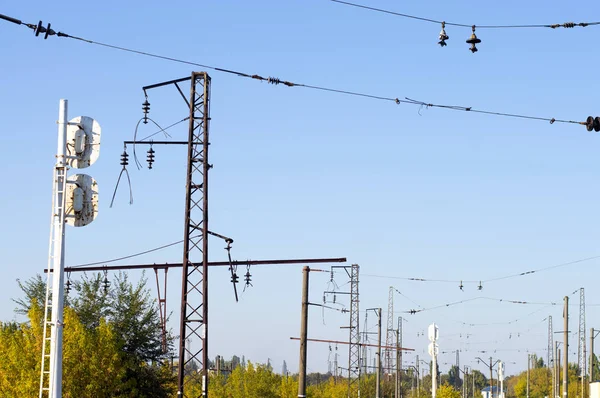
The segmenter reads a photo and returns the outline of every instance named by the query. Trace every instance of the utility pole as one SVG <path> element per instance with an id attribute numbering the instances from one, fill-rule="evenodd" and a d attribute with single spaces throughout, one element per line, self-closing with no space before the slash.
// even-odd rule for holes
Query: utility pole
<path id="1" fill-rule="evenodd" d="M 580 290 L 580 302 L 579 321 L 578 344 L 578 360 L 579 374 L 581 378 L 581 398 L 585 398 L 585 381 L 587 372 L 586 367 L 587 362 L 586 359 L 586 340 L 585 309 L 585 298 L 584 289 L 583 286 Z"/>
<path id="2" fill-rule="evenodd" d="M 492 383 L 493 375 L 493 367 L 501 360 L 496 360 L 496 362 L 492 362 L 493 358 L 491 357 L 490 356 L 488 367 L 489 365 L 490 377 L 489 385 L 490 389 L 490 396 L 487 398 L 493 398 L 493 381 Z M 486 361 L 485 361 L 479 357 L 475 358 L 479 360 L 485 364 L 486 364 Z"/>
<path id="3" fill-rule="evenodd" d="M 556 354 L 557 352 L 556 361 L 557 365 L 556 366 L 556 398 L 560 398 L 561 397 L 560 384 L 561 364 L 562 363 L 561 358 L 561 350 L 558 348 L 560 343 L 559 341 L 555 342 L 556 346 Z"/>
<path id="4" fill-rule="evenodd" d="M 416 363 L 417 381 L 417 398 L 420 394 L 420 364 L 419 355 L 416 355 Z"/>
<path id="5" fill-rule="evenodd" d="M 300 345 L 299 381 L 298 386 L 298 398 L 306 398 L 306 382 L 307 338 L 308 316 L 308 302 L 309 280 L 310 267 L 306 266 L 303 269 L 302 299 L 301 320 Z"/>
<path id="6" fill-rule="evenodd" d="M 594 339 L 595 337 L 594 332 L 594 328 L 591 328 L 590 331 L 590 380 L 589 378 L 590 383 L 594 383 Z"/>
<path id="7" fill-rule="evenodd" d="M 401 382 L 402 360 L 402 350 L 400 349 L 402 346 L 402 318 L 400 315 L 398 318 L 398 325 L 396 333 L 397 341 L 396 340 L 397 345 L 396 356 L 396 383 L 395 398 L 401 398 Z"/>
<path id="8" fill-rule="evenodd" d="M 548 370 L 550 370 L 550 366 L 552 366 L 551 376 L 552 382 L 552 397 L 555 398 L 554 389 L 554 354 L 553 331 L 552 318 L 551 314 L 548 318 L 548 343 L 547 362 Z"/>
<path id="9" fill-rule="evenodd" d="M 564 344 L 563 363 L 563 391 L 562 398 L 568 398 L 568 336 L 568 307 L 569 297 L 565 295 L 564 300 L 564 310 L 563 315 L 564 325 L 563 340 L 564 338 L 563 346 Z"/>
<path id="10" fill-rule="evenodd" d="M 428 348 L 429 353 L 432 358 L 432 368 L 431 372 L 432 378 L 432 398 L 436 398 L 437 388 L 437 357 L 439 349 L 437 342 L 439 338 L 439 330 L 438 326 L 433 322 L 428 328 L 428 337 L 430 341 Z"/>
<path id="11" fill-rule="evenodd" d="M 371 308 L 366 311 L 372 310 L 377 313 L 378 319 L 378 344 L 376 356 L 376 394 L 375 398 L 380 398 L 381 371 L 381 339 L 382 317 L 382 308 Z M 387 344 L 386 347 L 390 347 Z"/>

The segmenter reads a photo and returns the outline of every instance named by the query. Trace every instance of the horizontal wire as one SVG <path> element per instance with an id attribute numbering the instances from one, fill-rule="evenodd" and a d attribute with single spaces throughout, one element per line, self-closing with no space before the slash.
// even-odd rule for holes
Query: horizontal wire
<path id="1" fill-rule="evenodd" d="M 118 261 L 135 257 L 150 253 L 180 244 L 184 242 L 184 240 L 181 240 L 174 242 L 148 250 L 121 257 L 111 259 L 103 261 L 99 261 L 90 263 L 80 264 L 69 267 L 71 268 L 78 268 L 88 266 L 98 265 L 102 264 L 106 264 Z"/>
<path id="2" fill-rule="evenodd" d="M 254 79 L 276 85 L 282 84 L 289 87 L 298 87 L 347 95 L 384 101 L 389 101 L 398 104 L 403 103 L 428 107 L 443 108 L 456 111 L 463 111 L 496 116 L 534 120 L 541 121 L 547 121 L 552 124 L 556 122 L 563 123 L 585 125 L 585 122 L 525 115 L 484 110 L 474 109 L 470 107 L 444 105 L 428 103 L 411 99 L 406 97 L 403 101 L 397 97 L 389 97 L 347 90 L 337 89 L 329 87 L 292 82 L 273 77 L 265 77 L 255 74 L 251 74 L 185 60 L 143 51 L 128 48 L 111 44 L 99 42 L 88 39 L 59 32 L 52 31 L 52 35 L 55 34 L 59 37 L 69 38 L 87 43 L 131 53 L 178 63 L 195 66 L 242 77 Z M 31 24 L 23 24 L 29 28 L 36 30 L 38 26 Z M 14 18 L 3 16 L 6 21 L 13 22 Z M 429 20 L 428 19 L 424 18 L 413 17 L 417 19 Z M 428 21 L 437 23 L 438 21 L 430 20 Z M 331 0 L 339 2 L 339 0 Z"/>
<path id="3" fill-rule="evenodd" d="M 600 24 L 600 22 L 587 22 L 577 23 L 569 22 L 561 24 L 535 24 L 513 25 L 482 25 L 458 23 L 449 22 L 422 17 L 392 11 L 358 4 L 339 0 L 329 0 L 333 2 L 359 8 L 388 14 L 416 20 L 438 24 L 443 24 L 451 26 L 470 28 L 474 26 L 479 29 L 516 28 L 550 28 L 555 29 L 561 27 L 567 28 L 592 26 Z"/>
<path id="4" fill-rule="evenodd" d="M 408 281 L 425 282 L 448 283 L 485 283 L 492 282 L 523 276 L 529 275 L 558 268 L 598 259 L 600 258 L 600 255 L 597 255 L 576 260 L 558 264 L 537 269 L 503 276 L 494 278 L 478 280 L 460 280 L 438 279 L 433 279 L 413 277 L 408 277 L 394 276 L 375 274 L 361 274 L 362 277 L 367 277 L 404 280 Z"/>

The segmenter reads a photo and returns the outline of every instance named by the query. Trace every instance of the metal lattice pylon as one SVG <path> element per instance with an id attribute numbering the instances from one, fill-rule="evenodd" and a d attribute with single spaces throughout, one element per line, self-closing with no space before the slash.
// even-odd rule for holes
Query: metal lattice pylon
<path id="1" fill-rule="evenodd" d="M 186 187 L 185 219 L 180 329 L 179 344 L 178 385 L 178 397 L 193 397 L 183 391 L 187 384 L 202 384 L 202 395 L 195 393 L 193 396 L 207 396 L 208 386 L 208 241 L 208 172 L 210 167 L 208 161 L 210 106 L 209 108 L 210 86 L 210 78 L 206 72 L 193 72 L 191 78 L 190 111 L 188 145 L 188 157 Z M 190 337 L 200 341 L 198 349 L 193 350 L 185 343 Z"/>
<path id="2" fill-rule="evenodd" d="M 393 301 L 394 289 L 392 285 L 389 288 L 387 320 L 386 335 L 386 343 L 385 343 L 387 347 L 394 347 L 395 332 L 394 328 L 393 305 Z M 392 374 L 394 366 L 394 360 L 393 349 L 387 348 L 385 350 L 384 374 Z"/>
<path id="3" fill-rule="evenodd" d="M 358 397 L 360 373 L 360 344 L 359 321 L 359 266 L 356 264 L 352 264 L 350 277 L 351 287 L 350 311 L 349 354 L 348 379 L 349 386 L 348 393 L 348 397 L 353 398 Z"/>

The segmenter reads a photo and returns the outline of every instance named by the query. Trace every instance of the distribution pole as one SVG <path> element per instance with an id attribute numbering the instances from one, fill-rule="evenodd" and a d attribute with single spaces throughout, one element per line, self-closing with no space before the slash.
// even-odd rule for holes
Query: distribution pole
<path id="1" fill-rule="evenodd" d="M 377 354 L 376 358 L 377 362 L 376 389 L 376 398 L 380 398 L 380 394 L 381 372 L 381 343 L 382 313 L 382 309 L 378 307 L 377 311 L 378 317 L 378 343 Z"/>
<path id="2" fill-rule="evenodd" d="M 400 316 L 398 317 L 397 340 L 397 347 L 396 370 L 396 393 L 395 398 L 401 398 L 402 393 L 401 388 L 401 380 L 402 362 L 403 364 L 402 357 L 402 350 L 399 349 L 402 347 L 402 328 L 403 330 L 402 317 Z"/>
<path id="3" fill-rule="evenodd" d="M 417 380 L 417 396 L 420 396 L 420 369 L 419 371 L 420 364 L 419 355 L 416 355 L 416 362 Z"/>
<path id="4" fill-rule="evenodd" d="M 492 361 L 492 357 L 490 357 L 490 368 L 489 366 L 490 372 L 490 397 L 488 398 L 493 398 L 493 386 L 492 381 L 493 377 L 493 373 L 492 369 L 493 369 Z"/>
<path id="5" fill-rule="evenodd" d="M 306 266 L 303 269 L 302 301 L 301 327 L 300 338 L 300 358 L 299 369 L 298 392 L 298 398 L 306 398 L 306 383 L 307 337 L 308 311 L 308 302 L 309 280 L 310 267 Z"/>
<path id="6" fill-rule="evenodd" d="M 589 378 L 590 383 L 594 383 L 594 328 L 591 328 L 590 331 L 590 372 L 589 370 L 590 376 L 590 380 Z"/>
<path id="7" fill-rule="evenodd" d="M 557 359 L 556 376 L 557 374 L 556 381 L 556 397 L 559 398 L 561 397 L 560 384 L 561 364 L 562 363 L 561 358 L 561 350 L 557 347 L 559 346 L 559 342 L 555 342 L 556 344 Z"/>
<path id="8" fill-rule="evenodd" d="M 580 304 L 579 321 L 578 344 L 578 360 L 579 374 L 581 378 L 581 398 L 585 397 L 585 391 L 586 367 L 587 362 L 586 359 L 586 339 L 585 332 L 586 334 L 585 315 L 585 298 L 584 289 L 582 286 L 580 289 Z"/>
<path id="9" fill-rule="evenodd" d="M 563 336 L 564 340 L 563 345 L 564 345 L 563 362 L 563 389 L 562 398 L 568 398 L 568 347 L 568 307 L 569 297 L 565 295 L 564 300 L 564 310 L 563 314 L 564 326 Z"/>

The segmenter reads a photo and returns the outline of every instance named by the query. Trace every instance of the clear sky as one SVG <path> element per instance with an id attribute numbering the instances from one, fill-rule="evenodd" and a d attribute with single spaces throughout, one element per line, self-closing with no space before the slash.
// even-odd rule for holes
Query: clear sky
<path id="1" fill-rule="evenodd" d="M 374 100 L 295 87 L 276 86 L 209 70 L 212 80 L 210 206 L 210 229 L 236 239 L 231 255 L 239 260 L 344 256 L 361 266 L 360 287 L 361 325 L 368 307 L 386 307 L 390 284 L 403 293 L 394 295 L 396 316 L 404 316 L 404 345 L 416 351 L 405 357 L 405 364 L 414 364 L 415 354 L 427 359 L 427 336 L 420 335 L 432 321 L 440 325 L 440 351 L 462 350 L 460 362 L 484 371 L 474 358 L 492 356 L 506 361 L 509 375 L 526 368 L 527 350 L 546 358 L 548 315 L 553 316 L 556 331 L 562 330 L 562 298 L 571 296 L 570 329 L 578 329 L 579 296 L 573 291 L 586 287 L 587 327 L 599 327 L 596 259 L 525 276 L 485 283 L 466 283 L 462 292 L 456 283 L 417 282 L 373 276 L 481 281 L 599 255 L 598 136 L 582 126 L 484 115 Z M 100 2 L 4 2 L 0 12 L 29 23 L 50 22 L 55 30 L 100 42 L 311 85 L 488 110 L 579 121 L 597 114 L 597 26 L 569 29 L 479 29 L 479 53 L 468 51 L 469 29 L 447 26 L 448 47 L 437 46 L 438 25 L 357 9 L 327 1 L 106 1 Z M 120 185 L 113 209 L 108 206 L 120 170 L 119 157 L 141 115 L 142 86 L 185 76 L 200 68 L 136 55 L 64 38 L 37 38 L 26 28 L 0 20 L 0 107 L 3 186 L 0 203 L 4 218 L 0 236 L 4 273 L 0 281 L 0 320 L 14 320 L 12 299 L 20 295 L 15 279 L 28 279 L 46 268 L 58 99 L 69 99 L 69 116 L 91 115 L 103 126 L 102 146 L 98 162 L 85 171 L 100 183 L 100 214 L 89 227 L 67 230 L 67 265 L 107 260 L 182 240 L 186 151 L 178 147 L 157 147 L 155 168 L 138 170 L 130 163 L 134 204 L 128 205 L 127 185 Z M 270 358 L 277 371 L 285 359 L 290 370 L 298 371 L 298 344 L 288 338 L 299 335 L 301 266 L 251 268 L 253 283 L 236 305 L 226 268 L 210 271 L 210 357 L 236 354 L 261 363 Z M 547 24 L 596 20 L 597 1 L 506 1 L 490 4 L 467 2 L 404 2 L 373 0 L 368 5 L 434 19 L 470 24 Z M 185 117 L 187 110 L 175 88 L 166 88 L 150 92 L 151 117 L 164 127 Z M 309 336 L 316 338 L 347 340 L 347 315 L 310 307 Z M 177 331 L 181 273 L 172 269 L 169 274 L 168 303 L 175 335 Z M 123 263 L 182 262 L 182 247 L 176 246 Z M 327 371 L 329 346 L 316 343 L 309 345 L 309 370 Z M 427 308 L 481 296 L 543 304 L 521 305 L 482 299 L 410 315 L 403 312 L 420 306 Z M 320 303 L 330 275 L 316 272 L 311 279 L 310 300 Z M 210 260 L 226 260 L 223 242 L 211 238 Z M 185 125 L 169 131 L 175 141 L 187 138 Z M 442 353 L 441 370 L 446 371 L 456 355 Z M 576 362 L 577 340 L 573 333 L 569 360 Z M 340 365 L 347 366 L 347 346 L 339 346 Z M 157 130 L 144 124 L 138 133 L 143 137 Z M 369 312 L 367 326 L 374 332 L 375 316 Z M 341 286 L 348 281 L 338 272 L 336 282 Z M 154 275 L 149 272 L 149 286 L 154 290 Z"/>

